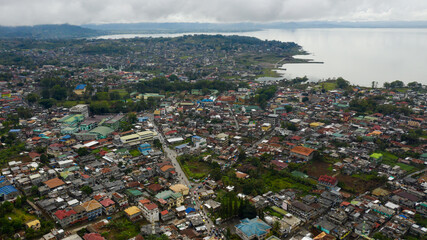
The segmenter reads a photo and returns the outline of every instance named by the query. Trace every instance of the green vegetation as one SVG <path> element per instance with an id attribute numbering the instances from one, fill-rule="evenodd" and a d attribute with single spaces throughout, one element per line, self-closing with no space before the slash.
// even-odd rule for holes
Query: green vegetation
<path id="1" fill-rule="evenodd" d="M 238 216 L 240 218 L 253 218 L 257 216 L 257 212 L 254 206 L 247 200 L 239 199 L 236 194 L 235 192 L 228 192 L 223 195 L 219 197 L 218 198 L 217 200 L 221 203 L 221 207 L 220 210 L 214 213 L 215 217 L 221 217 L 222 219 L 226 219 Z"/>
<path id="2" fill-rule="evenodd" d="M 132 149 L 134 150 L 130 150 L 129 152 L 132 156 L 133 157 L 137 157 L 141 155 L 141 153 L 136 149 Z"/>
<path id="3" fill-rule="evenodd" d="M 125 217 L 121 217 L 113 220 L 107 225 L 108 233 L 102 235 L 104 236 L 105 235 L 107 239 L 124 240 L 134 237 L 140 232 L 140 225 L 138 224 L 133 223 Z"/>
<path id="4" fill-rule="evenodd" d="M 25 229 L 24 224 L 29 221 L 37 219 L 36 216 L 32 215 L 28 213 L 24 210 L 25 198 L 18 197 L 14 204 L 6 201 L 0 205 L 0 238 L 5 239 L 17 232 Z M 40 230 L 36 231 L 32 229 L 26 229 L 26 239 L 37 239 L 44 235 L 52 229 L 54 225 L 52 222 L 39 219 L 41 226 Z"/>
<path id="5" fill-rule="evenodd" d="M 191 179 L 200 179 L 204 178 L 209 174 L 212 172 L 218 172 L 218 169 L 220 169 L 220 166 L 215 162 L 209 163 L 202 160 L 204 159 L 200 156 L 195 156 L 186 154 L 178 157 L 178 160 L 183 170 L 187 176 Z"/>
<path id="6" fill-rule="evenodd" d="M 350 110 L 353 110 L 358 112 L 359 113 L 364 113 L 368 114 L 377 113 L 381 113 L 386 115 L 397 114 L 404 114 L 405 116 L 409 115 L 413 113 L 412 110 L 406 107 L 397 107 L 396 105 L 390 104 L 379 104 L 379 101 L 383 100 L 386 98 L 383 96 L 372 96 L 374 97 L 370 97 L 363 99 L 355 99 L 351 100 L 349 104 L 350 106 Z"/>
<path id="7" fill-rule="evenodd" d="M 271 86 L 265 87 L 257 90 L 255 94 L 256 94 L 250 101 L 252 104 L 256 104 L 260 106 L 261 108 L 265 109 L 267 106 L 267 102 L 272 98 L 273 98 L 277 90 L 277 86 L 273 85 Z"/>
<path id="8" fill-rule="evenodd" d="M 89 194 L 93 193 L 93 189 L 89 186 L 84 186 L 80 188 L 81 191 L 88 195 L 91 195 Z"/>

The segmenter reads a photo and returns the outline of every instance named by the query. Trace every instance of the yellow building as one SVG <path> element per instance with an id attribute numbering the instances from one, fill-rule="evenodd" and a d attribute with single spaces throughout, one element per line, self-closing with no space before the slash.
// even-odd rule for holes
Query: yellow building
<path id="1" fill-rule="evenodd" d="M 324 125 L 324 123 L 320 122 L 312 122 L 311 124 L 310 122 L 310 127 L 315 128 L 319 127 Z"/>
<path id="2" fill-rule="evenodd" d="M 271 128 L 271 124 L 269 123 L 264 123 L 261 127 L 262 131 L 269 131 Z"/>
<path id="3" fill-rule="evenodd" d="M 142 212 L 138 207 L 134 206 L 133 206 L 131 207 L 130 207 L 124 210 L 127 217 L 132 221 L 133 221 L 137 220 L 141 218 Z"/>
<path id="4" fill-rule="evenodd" d="M 39 230 L 41 226 L 41 225 L 40 221 L 36 219 L 26 223 L 25 224 L 27 228 L 31 228 L 35 230 Z"/>
<path id="5" fill-rule="evenodd" d="M 189 194 L 189 188 L 186 186 L 182 184 L 176 184 L 171 186 L 170 187 L 170 188 L 173 192 L 178 193 L 178 192 L 185 196 Z"/>

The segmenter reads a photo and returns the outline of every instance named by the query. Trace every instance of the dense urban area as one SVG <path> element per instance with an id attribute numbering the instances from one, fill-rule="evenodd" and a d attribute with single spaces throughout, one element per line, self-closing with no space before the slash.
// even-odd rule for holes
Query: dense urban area
<path id="1" fill-rule="evenodd" d="M 427 86 L 416 82 L 406 84 L 398 80 L 380 86 L 374 81 L 370 87 L 356 86 L 341 78 L 312 82 L 305 77 L 284 80 L 273 70 L 287 63 L 304 63 L 292 56 L 306 53 L 298 44 L 261 40 L 249 37 L 196 35 L 173 38 L 143 38 L 112 40 L 44 40 L 14 39 L 0 40 L 0 239 L 65 239 L 69 240 L 130 239 L 270 239 L 312 240 L 375 239 L 426 239 L 427 227 L 427 167 Z"/>

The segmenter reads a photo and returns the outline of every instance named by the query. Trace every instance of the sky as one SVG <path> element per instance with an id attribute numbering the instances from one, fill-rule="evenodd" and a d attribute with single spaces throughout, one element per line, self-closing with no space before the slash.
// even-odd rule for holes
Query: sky
<path id="1" fill-rule="evenodd" d="M 207 22 L 214 23 L 259 22 L 318 21 L 427 21 L 427 0 L 0 0 L 0 25 L 13 26 L 47 24 L 70 24 L 79 25 L 83 24 L 116 23 L 159 22 Z"/>

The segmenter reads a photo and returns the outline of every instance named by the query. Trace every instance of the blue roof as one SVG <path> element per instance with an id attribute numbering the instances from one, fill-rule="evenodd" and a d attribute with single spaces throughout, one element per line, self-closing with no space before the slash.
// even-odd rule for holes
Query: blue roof
<path id="1" fill-rule="evenodd" d="M 147 143 L 143 144 L 138 145 L 140 146 L 138 147 L 143 148 L 151 147 L 151 145 Z"/>
<path id="2" fill-rule="evenodd" d="M 250 237 L 255 235 L 259 237 L 267 233 L 269 231 L 266 231 L 272 228 L 267 224 L 258 218 L 250 219 L 247 218 L 242 220 L 240 224 L 236 225 L 236 228 L 240 229 L 246 236 Z"/>
<path id="3" fill-rule="evenodd" d="M 16 132 L 20 132 L 22 130 L 20 129 L 11 129 L 8 131 L 12 133 Z"/>
<path id="4" fill-rule="evenodd" d="M 69 135 L 64 135 L 66 136 L 62 137 L 62 139 L 68 139 L 72 137 Z"/>
<path id="5" fill-rule="evenodd" d="M 86 85 L 87 84 L 80 84 L 76 86 L 75 90 L 81 90 L 85 89 Z"/>
<path id="6" fill-rule="evenodd" d="M 0 190 L 0 195 L 7 195 L 13 192 L 17 192 L 18 191 L 15 187 L 11 185 L 6 185 L 8 186 L 1 187 Z"/>
<path id="7" fill-rule="evenodd" d="M 175 149 L 181 149 L 187 147 L 187 144 L 181 144 L 183 145 L 176 146 Z"/>
<path id="8" fill-rule="evenodd" d="M 146 117 L 138 117 L 138 121 L 141 122 L 146 121 L 150 118 Z"/>
<path id="9" fill-rule="evenodd" d="M 191 138 L 200 139 L 201 139 L 201 137 L 196 135 Z"/>
<path id="10" fill-rule="evenodd" d="M 187 214 L 188 213 L 197 211 L 193 208 L 190 207 L 185 210 Z"/>

